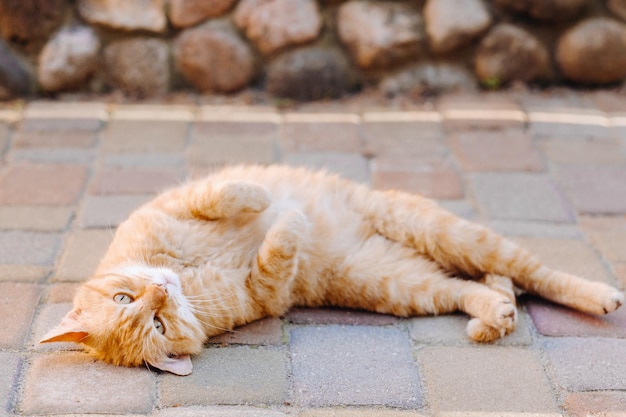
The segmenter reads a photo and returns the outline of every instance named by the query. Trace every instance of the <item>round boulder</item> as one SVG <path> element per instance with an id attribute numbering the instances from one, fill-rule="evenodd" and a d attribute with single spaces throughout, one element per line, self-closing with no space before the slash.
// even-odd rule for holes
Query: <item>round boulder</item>
<path id="1" fill-rule="evenodd" d="M 207 1 L 187 0 L 170 0 L 169 12 L 170 22 L 176 27 L 182 28 L 192 26 L 209 18 L 220 16 L 232 8 L 236 0 L 211 0 Z"/>
<path id="2" fill-rule="evenodd" d="M 339 50 L 320 47 L 310 47 L 299 49 L 283 54 L 274 60 L 269 66 L 266 81 L 266 90 L 271 94 L 279 97 L 305 101 L 327 98 L 337 98 L 352 90 L 357 85 L 357 77 L 351 68 L 347 59 Z"/>
<path id="3" fill-rule="evenodd" d="M 240 38 L 236 31 L 230 25 L 216 21 L 206 23 L 202 25 L 185 31 L 179 36 L 174 45 L 174 55 L 177 68 L 187 81 L 200 91 L 233 92 L 246 87 L 256 74 L 256 65 L 253 53 L 248 44 Z"/>
<path id="4" fill-rule="evenodd" d="M 401 61 L 418 56 L 422 52 L 423 30 L 423 19 L 416 9 L 406 4 L 376 1 L 351 1 L 341 5 L 338 12 L 337 24 L 339 37 L 343 43 L 348 49 L 353 59 L 363 69 L 389 67 Z"/>
<path id="5" fill-rule="evenodd" d="M 622 81 L 626 76 L 626 25 L 617 21 L 606 18 L 590 18 L 579 23 L 564 33 L 558 41 L 556 55 L 557 62 L 563 76 L 568 80 L 583 84 L 607 84 Z"/>
<path id="6" fill-rule="evenodd" d="M 70 89 L 78 86 L 86 80 L 96 69 L 98 65 L 98 55 L 100 47 L 100 42 L 96 34 L 90 27 L 82 27 L 64 28 L 56 34 L 45 46 L 39 55 L 38 78 L 41 88 L 47 91 L 57 91 Z"/>
<path id="7" fill-rule="evenodd" d="M 163 95 L 169 91 L 170 76 L 169 65 L 169 51 L 167 43 L 159 39 L 133 38 L 112 43 L 104 51 L 105 64 L 107 76 L 113 86 L 129 95 L 142 97 Z"/>
<path id="8" fill-rule="evenodd" d="M 265 55 L 269 55 L 288 46 L 302 44 L 314 40 L 319 36 L 322 26 L 322 19 L 315 0 L 241 0 L 234 12 L 234 22 L 257 47 Z"/>
<path id="9" fill-rule="evenodd" d="M 476 90 L 476 82 L 471 72 L 461 66 L 443 63 L 437 63 L 425 62 L 411 66 L 391 75 L 384 77 L 379 84 L 379 90 L 387 96 L 392 97 L 401 94 L 409 94 L 413 95 L 418 94 L 440 93 L 456 91 L 471 91 Z"/>
<path id="10" fill-rule="evenodd" d="M 607 7 L 611 12 L 614 15 L 623 21 L 626 21 L 626 0 L 607 0 Z"/>
<path id="11" fill-rule="evenodd" d="M 112 28 L 131 31 L 136 30 L 145 30 L 155 32 L 162 32 L 166 29 L 167 23 L 164 7 L 164 0 L 78 0 L 78 11 L 83 18 L 90 23 L 97 24 Z"/>
<path id="12" fill-rule="evenodd" d="M 4 42 L 0 40 L 0 100 L 4 100 L 19 96 L 26 96 L 33 92 L 30 73 L 27 67 L 23 64 L 19 58 L 15 56 Z"/>
<path id="13" fill-rule="evenodd" d="M 65 15 L 66 7 L 66 0 L 0 0 L 0 33 L 5 40 L 10 41 L 16 41 L 20 43 L 28 43 L 33 41 L 44 40 L 62 24 Z"/>
<path id="14" fill-rule="evenodd" d="M 535 19 L 549 21 L 558 21 L 569 20 L 579 15 L 583 11 L 589 0 L 552 0 L 548 1 L 544 0 L 494 0 L 494 3 L 504 9 L 529 16 Z"/>
<path id="15" fill-rule="evenodd" d="M 528 82 L 546 77 L 550 70 L 550 63 L 547 49 L 540 41 L 528 32 L 511 24 L 504 23 L 496 26 L 482 39 L 475 56 L 475 68 L 476 76 L 483 85 L 498 87 L 503 84 L 516 80 Z"/>

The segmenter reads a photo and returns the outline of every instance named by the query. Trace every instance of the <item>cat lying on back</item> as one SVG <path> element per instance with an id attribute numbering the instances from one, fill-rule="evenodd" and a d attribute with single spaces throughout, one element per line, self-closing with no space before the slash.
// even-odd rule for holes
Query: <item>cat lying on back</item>
<path id="1" fill-rule="evenodd" d="M 229 168 L 210 177 L 169 190 L 133 213 L 118 229 L 112 243 L 92 278 L 79 287 L 73 307 L 58 327 L 50 331 L 41 342 L 71 341 L 84 344 L 100 359 L 117 365 L 132 366 L 147 365 L 184 376 L 192 371 L 191 355 L 199 353 L 208 337 L 264 317 L 284 315 L 292 306 L 339 306 L 392 314 L 402 317 L 463 311 L 472 317 L 466 328 L 470 339 L 488 343 L 514 330 L 517 316 L 513 286 L 584 312 L 599 314 L 612 312 L 623 303 L 623 293 L 609 286 L 550 269 L 514 243 L 481 226 L 449 214 L 429 199 L 397 191 L 377 191 L 324 173 L 278 166 L 268 167 L 250 166 Z"/>

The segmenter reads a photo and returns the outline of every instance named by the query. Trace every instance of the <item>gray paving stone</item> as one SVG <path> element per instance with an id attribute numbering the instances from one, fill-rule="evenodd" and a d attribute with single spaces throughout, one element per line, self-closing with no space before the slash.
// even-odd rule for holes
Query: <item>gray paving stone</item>
<path id="1" fill-rule="evenodd" d="M 182 150 L 186 144 L 190 123 L 186 121 L 160 120 L 111 120 L 101 134 L 103 137 L 101 147 L 102 152 L 107 153 L 150 153 L 169 152 L 174 153 Z"/>
<path id="2" fill-rule="evenodd" d="M 536 353 L 531 350 L 518 348 L 485 346 L 480 348 L 472 347 L 429 347 L 418 351 L 418 359 L 422 366 L 431 406 L 437 416 L 501 416 L 560 416 L 555 399 Z"/>
<path id="3" fill-rule="evenodd" d="M 288 380 L 287 375 L 286 352 L 282 350 L 244 347 L 231 347 L 227 348 L 207 348 L 199 355 L 193 359 L 194 369 L 192 374 L 183 378 L 169 374 L 164 374 L 160 386 L 161 390 L 160 397 L 162 407 L 180 406 L 229 404 L 233 405 L 242 404 L 260 405 L 281 404 L 287 399 Z"/>
<path id="4" fill-rule="evenodd" d="M 257 345 L 278 345 L 282 344 L 282 320 L 270 317 L 256 321 L 247 325 L 237 328 L 232 331 L 211 338 L 206 342 L 209 344 L 234 344 Z"/>
<path id="5" fill-rule="evenodd" d="M 0 381 L 4 381 L 0 386 L 0 416 L 9 415 L 7 411 L 12 409 L 12 395 L 16 387 L 17 383 L 16 379 L 19 367 L 22 361 L 22 360 L 19 354 L 6 352 L 0 352 Z"/>
<path id="6" fill-rule="evenodd" d="M 579 228 L 573 224 L 565 224 L 536 221 L 512 220 L 493 220 L 488 223 L 489 227 L 500 234 L 508 236 L 517 236 L 540 237 L 572 239 L 582 239 L 583 235 Z"/>
<path id="7" fill-rule="evenodd" d="M 391 315 L 381 314 L 371 312 L 355 310 L 334 308 L 293 308 L 285 315 L 285 319 L 289 322 L 295 324 L 318 324 L 356 325 L 377 326 L 381 326 L 395 324 L 401 320 L 399 318 Z"/>
<path id="8" fill-rule="evenodd" d="M 291 352 L 293 372 L 293 395 L 295 404 L 303 406 L 364 405 L 382 405 L 406 408 L 418 408 L 423 405 L 417 369 L 413 364 L 408 336 L 398 329 L 360 326 L 341 326 L 331 325 L 310 327 L 296 328 L 291 331 Z"/>
<path id="9" fill-rule="evenodd" d="M 175 407 L 158 410 L 151 414 L 152 417 L 287 417 L 287 414 L 277 411 L 260 408 L 240 406 L 200 407 L 202 406 L 193 406 L 189 407 Z"/>
<path id="10" fill-rule="evenodd" d="M 389 409 L 375 408 L 345 408 L 331 408 L 313 409 L 305 410 L 297 415 L 300 417 L 424 417 L 427 415 L 418 411 L 412 410 Z"/>
<path id="11" fill-rule="evenodd" d="M 100 228 L 115 227 L 128 218 L 132 211 L 155 197 L 151 193 L 149 195 L 110 195 L 100 196 L 88 195 L 83 199 L 83 203 L 79 210 L 77 218 L 77 226 L 84 228 Z"/>
<path id="12" fill-rule="evenodd" d="M 562 167 L 557 170 L 556 177 L 563 186 L 570 197 L 575 208 L 580 212 L 592 214 L 621 214 L 626 213 L 626 167 L 610 167 L 604 166 L 586 167 Z"/>
<path id="13" fill-rule="evenodd" d="M 95 270 L 111 242 L 113 238 L 113 231 L 109 230 L 79 230 L 71 233 L 68 238 L 60 262 L 58 269 L 54 276 L 53 281 L 85 281 Z"/>
<path id="14" fill-rule="evenodd" d="M 0 281 L 5 282 L 42 282 L 45 278 L 49 276 L 52 267 L 32 265 L 0 265 Z"/>
<path id="15" fill-rule="evenodd" d="M 57 352 L 58 351 L 84 351 L 81 345 L 73 343 L 48 343 L 40 344 L 39 341 L 43 338 L 46 333 L 59 324 L 64 316 L 72 309 L 72 303 L 57 303 L 55 304 L 47 304 L 42 308 L 37 317 L 34 324 L 31 337 L 28 346 L 32 349 L 39 351 Z"/>
<path id="16" fill-rule="evenodd" d="M 483 174 L 474 174 L 469 176 L 476 197 L 480 205 L 484 207 L 488 216 L 493 219 L 508 220 L 532 220 L 571 223 L 573 219 L 573 215 L 566 201 L 560 194 L 556 186 L 547 175 L 542 174 L 512 173 L 485 173 Z"/>
<path id="17" fill-rule="evenodd" d="M 556 381 L 570 391 L 619 390 L 626 390 L 626 363 L 623 359 L 626 354 L 626 339 L 594 338 L 552 338 L 546 339 L 543 346 L 556 375 Z"/>
<path id="18" fill-rule="evenodd" d="M 63 148 L 59 149 L 17 149 L 11 152 L 10 157 L 16 161 L 22 161 L 36 163 L 67 164 L 89 164 L 95 159 L 96 155 L 95 150 L 89 149 L 68 149 Z"/>
<path id="19" fill-rule="evenodd" d="M 338 174 L 345 178 L 355 181 L 365 183 L 369 183 L 369 173 L 368 162 L 366 158 L 359 154 L 353 153 L 329 152 L 309 152 L 305 153 L 288 153 L 283 156 L 283 163 L 294 166 L 302 166 L 314 169 L 324 169 L 330 172 Z"/>
<path id="20" fill-rule="evenodd" d="M 35 232 L 13 231 L 0 232 L 0 264 L 23 265 L 33 265 L 46 266 L 53 265 L 61 245 L 61 240 L 60 236 L 56 234 Z"/>
<path id="21" fill-rule="evenodd" d="M 571 417 L 623 417 L 626 413 L 626 393 L 622 392 L 583 392 L 579 393 L 573 393 L 567 396 L 565 400 L 565 407 Z"/>
<path id="22" fill-rule="evenodd" d="M 25 339 L 30 329 L 37 303 L 41 295 L 42 289 L 39 285 L 20 283 L 0 283 L 0 348 L 11 349 L 21 349 Z"/>
<path id="23" fill-rule="evenodd" d="M 27 373 L 21 403 L 21 411 L 25 414 L 71 414 L 76 413 L 127 414 L 144 414 L 152 411 L 156 388 L 156 377 L 145 368 L 135 368 L 117 367 L 94 360 L 85 353 L 68 352 L 58 354 L 41 354 L 34 357 Z"/>
<path id="24" fill-rule="evenodd" d="M 106 155 L 101 159 L 105 165 L 125 167 L 130 167 L 134 166 L 143 167 L 182 167 L 185 163 L 185 156 L 181 153 L 123 153 L 121 154 L 112 154 Z"/>
<path id="25" fill-rule="evenodd" d="M 43 206 L 2 206 L 0 209 L 0 229 L 11 230 L 53 231 L 61 231 L 65 229 L 69 223 L 74 211 L 72 207 L 59 207 L 53 206 L 47 207 Z"/>

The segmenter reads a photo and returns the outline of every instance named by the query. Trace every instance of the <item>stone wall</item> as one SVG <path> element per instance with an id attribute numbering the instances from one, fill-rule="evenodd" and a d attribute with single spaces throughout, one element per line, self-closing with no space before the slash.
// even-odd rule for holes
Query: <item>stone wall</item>
<path id="1" fill-rule="evenodd" d="M 559 84 L 590 86 L 620 85 L 626 77 L 626 0 L 228 0 L 0 0 L 0 99 L 32 95 L 47 96 L 67 92 L 101 93 L 117 89 L 132 97 L 159 96 L 175 90 L 193 90 L 208 94 L 234 92 L 250 87 L 263 89 L 273 95 L 304 100 L 338 96 L 365 86 L 375 86 L 387 94 L 479 88 L 497 89 L 515 81 L 545 86 Z"/>

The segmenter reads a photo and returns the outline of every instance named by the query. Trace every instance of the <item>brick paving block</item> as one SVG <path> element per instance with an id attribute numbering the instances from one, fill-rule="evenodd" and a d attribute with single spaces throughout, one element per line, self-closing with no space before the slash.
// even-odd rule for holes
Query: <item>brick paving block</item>
<path id="1" fill-rule="evenodd" d="M 87 169 L 82 166 L 73 165 L 37 164 L 20 163 L 8 167 L 0 178 L 0 204 L 9 205 L 42 205 L 65 206 L 76 202 L 82 191 L 87 175 Z"/>
<path id="2" fill-rule="evenodd" d="M 64 352 L 57 354 L 41 354 L 34 357 L 26 375 L 23 394 L 21 399 L 20 410 L 25 414 L 88 414 L 92 413 L 109 414 L 144 414 L 152 411 L 156 388 L 156 377 L 145 368 L 130 368 L 113 366 L 93 359 L 87 354 L 76 352 Z"/>
<path id="3" fill-rule="evenodd" d="M 22 283 L 0 283 L 0 348 L 7 349 L 20 349 L 29 331 L 37 303 L 43 289 L 38 285 Z"/>
<path id="4" fill-rule="evenodd" d="M 287 398 L 288 381 L 285 351 L 265 348 L 235 347 L 226 348 L 208 348 L 193 359 L 194 369 L 192 374 L 183 378 L 169 374 L 163 374 L 160 386 L 161 407 L 168 407 L 194 405 L 240 404 L 261 405 L 282 404 Z"/>
<path id="5" fill-rule="evenodd" d="M 176 168 L 183 168 L 186 162 L 185 157 L 181 152 L 176 152 L 172 153 L 132 153 L 106 154 L 102 159 L 103 165 L 125 167 L 136 167 L 155 168 L 159 167 Z"/>
<path id="6" fill-rule="evenodd" d="M 570 417 L 623 417 L 626 412 L 626 393 L 622 392 L 581 392 L 570 394 L 566 397 L 564 406 Z"/>
<path id="7" fill-rule="evenodd" d="M 147 168 L 125 167 L 117 167 L 105 166 L 100 169 L 90 187 L 90 193 L 98 195 L 125 194 L 142 194 L 157 193 L 167 188 L 179 184 L 183 178 L 183 174 L 180 169 L 174 168 Z"/>
<path id="8" fill-rule="evenodd" d="M 510 220 L 493 220 L 488 222 L 488 227 L 501 234 L 507 236 L 518 236 L 539 237 L 569 239 L 582 239 L 583 235 L 581 231 L 576 225 L 572 224 L 551 223 L 538 221 Z"/>
<path id="9" fill-rule="evenodd" d="M 476 210 L 474 206 L 471 201 L 458 199 L 456 200 L 438 200 L 437 202 L 440 207 L 460 217 L 470 220 L 474 219 L 476 215 Z"/>
<path id="10" fill-rule="evenodd" d="M 65 229 L 73 215 L 73 208 L 60 206 L 60 207 L 50 206 L 52 207 L 30 206 L 0 206 L 0 229 L 11 230 L 53 231 L 61 231 Z"/>
<path id="11" fill-rule="evenodd" d="M 542 334 L 548 336 L 579 336 L 614 337 L 626 338 L 626 309 L 621 309 L 606 315 L 595 315 L 587 314 L 565 307 L 558 305 L 536 298 L 532 298 L 526 302 L 529 313 L 537 330 Z"/>
<path id="12" fill-rule="evenodd" d="M 258 407 L 234 406 L 211 406 L 207 407 L 197 406 L 191 406 L 189 407 L 174 407 L 157 410 L 150 414 L 151 417 L 238 417 L 286 417 L 289 415 L 278 411 Z"/>
<path id="13" fill-rule="evenodd" d="M 97 133 L 93 131 L 35 131 L 18 129 L 14 135 L 14 149 L 49 149 L 49 150 L 62 148 L 81 149 L 94 148 L 98 142 Z"/>
<path id="14" fill-rule="evenodd" d="M 567 223 L 571 223 L 574 217 L 567 203 L 560 193 L 557 187 L 547 175 L 532 173 L 481 173 L 469 175 L 469 179 L 478 203 L 484 207 L 488 216 L 493 219 L 508 220 L 534 220 Z"/>
<path id="15" fill-rule="evenodd" d="M 618 140 L 610 139 L 600 139 L 594 138 L 574 140 L 569 138 L 551 138 L 538 140 L 538 145 L 550 162 L 561 165 L 593 165 L 597 166 L 618 165 L 626 165 L 626 156 L 622 153 L 620 144 Z"/>
<path id="16" fill-rule="evenodd" d="M 0 281 L 5 282 L 42 282 L 50 273 L 51 267 L 31 265 L 12 265 L 0 265 Z"/>
<path id="17" fill-rule="evenodd" d="M 447 151 L 443 137 L 443 132 L 440 123 L 400 122 L 371 122 L 360 125 L 364 143 L 363 153 L 370 156 L 389 155 L 411 156 L 420 158 L 427 157 L 435 158 L 445 155 Z"/>
<path id="18" fill-rule="evenodd" d="M 594 167 L 586 166 L 584 167 L 561 167 L 557 170 L 556 177 L 571 199 L 574 206 L 579 212 L 597 215 L 602 214 L 626 214 L 626 167 L 598 166 Z"/>
<path id="19" fill-rule="evenodd" d="M 581 217 L 580 224 L 595 248 L 601 253 L 603 257 L 612 262 L 626 262 L 626 225 L 626 217 Z"/>
<path id="20" fill-rule="evenodd" d="M 28 103 L 24 111 L 20 127 L 24 130 L 51 131 L 97 131 L 102 127 L 103 123 L 108 117 L 106 106 L 104 102 L 96 103 L 76 102 L 72 103 L 68 102 L 41 102 L 36 101 Z"/>
<path id="21" fill-rule="evenodd" d="M 145 203 L 154 198 L 154 194 L 140 194 L 138 195 L 88 195 L 83 199 L 83 203 L 79 210 L 77 217 L 77 226 L 84 228 L 92 228 L 115 227 L 128 218 L 131 213 Z"/>
<path id="22" fill-rule="evenodd" d="M 438 101 L 436 106 L 443 117 L 443 125 L 448 130 L 462 130 L 480 128 L 523 128 L 527 120 L 526 115 L 520 106 L 508 95 L 496 93 L 476 94 L 459 93 L 444 95 Z"/>
<path id="23" fill-rule="evenodd" d="M 207 342 L 209 344 L 233 344 L 256 345 L 282 345 L 282 321 L 277 318 L 266 318 L 235 329 L 232 331 L 210 338 Z"/>
<path id="24" fill-rule="evenodd" d="M 543 348 L 555 373 L 556 382 L 570 391 L 626 390 L 626 362 L 622 361 L 626 353 L 626 339 L 600 338 L 547 338 L 543 344 Z"/>
<path id="25" fill-rule="evenodd" d="M 12 160 L 21 163 L 52 164 L 77 164 L 88 165 L 95 159 L 96 151 L 93 149 L 72 149 L 61 148 L 57 149 L 15 149 L 10 154 Z"/>
<path id="26" fill-rule="evenodd" d="M 293 375 L 293 399 L 297 405 L 306 406 L 361 405 L 381 405 L 405 408 L 419 408 L 423 405 L 418 374 L 413 362 L 408 336 L 399 329 L 363 326 L 341 326 L 331 325 L 325 326 L 294 328 L 291 332 L 291 352 Z"/>
<path id="27" fill-rule="evenodd" d="M 61 240 L 59 235 L 50 233 L 31 232 L 21 231 L 6 231 L 0 233 L 0 264 L 19 265 L 29 265 L 48 266 L 53 265 L 59 251 Z"/>
<path id="28" fill-rule="evenodd" d="M 90 277 L 95 270 L 104 254 L 108 248 L 113 238 L 113 232 L 109 230 L 80 230 L 71 233 L 67 239 L 58 269 L 53 277 L 53 281 L 83 281 Z"/>
<path id="29" fill-rule="evenodd" d="M 21 356 L 15 353 L 4 352 L 0 352 L 0 381 L 4 381 L 0 386 L 0 416 L 9 416 L 13 406 L 13 394 L 16 389 L 17 381 L 17 375 L 22 362 Z"/>
<path id="30" fill-rule="evenodd" d="M 248 123 L 226 122 L 201 122 L 194 125 L 191 142 L 186 152 L 187 157 L 192 165 L 208 165 L 220 163 L 234 164 L 239 163 L 253 163 L 268 164 L 278 161 L 278 124 L 271 122 L 252 122 Z"/>
<path id="31" fill-rule="evenodd" d="M 618 263 L 612 265 L 614 275 L 615 275 L 622 289 L 626 288 L 626 263 Z"/>
<path id="32" fill-rule="evenodd" d="M 298 414 L 298 417 L 426 417 L 427 414 L 424 414 L 418 411 L 412 410 L 389 409 L 377 408 L 345 408 L 333 408 L 311 409 L 305 410 Z"/>
<path id="33" fill-rule="evenodd" d="M 39 342 L 46 334 L 49 331 L 58 325 L 66 314 L 72 309 L 72 303 L 58 303 L 56 304 L 46 304 L 43 309 L 39 312 L 34 324 L 32 334 L 30 341 L 27 345 L 31 349 L 39 351 L 55 352 L 60 351 L 83 351 L 83 346 L 73 343 L 50 343 L 40 344 Z"/>
<path id="34" fill-rule="evenodd" d="M 547 238 L 527 237 L 517 237 L 512 239 L 528 250 L 540 259 L 543 263 L 552 268 L 560 270 L 589 279 L 614 284 L 614 280 L 597 254 L 586 244 L 579 240 Z"/>
<path id="35" fill-rule="evenodd" d="M 50 303 L 71 303 L 74 297 L 77 288 L 79 287 L 80 283 L 75 283 L 71 282 L 69 283 L 61 283 L 51 284 L 48 289 L 45 295 L 45 300 Z"/>
<path id="36" fill-rule="evenodd" d="M 338 174 L 345 178 L 358 182 L 365 183 L 369 183 L 369 171 L 367 159 L 360 154 L 336 152 L 309 152 L 305 153 L 288 153 L 283 156 L 282 162 L 292 166 L 301 166 L 313 169 L 324 169 L 330 172 Z"/>
<path id="37" fill-rule="evenodd" d="M 410 334 L 415 343 L 422 344 L 455 344 L 472 345 L 476 344 L 467 337 L 466 332 L 466 327 L 469 317 L 462 314 L 449 315 L 430 317 L 420 317 L 412 319 L 410 323 Z M 519 311 L 517 326 L 514 332 L 498 340 L 491 344 L 500 345 L 530 345 L 532 342 L 532 338 L 529 328 L 529 321 L 526 315 L 523 311 Z"/>
<path id="38" fill-rule="evenodd" d="M 480 348 L 470 347 L 428 347 L 418 351 L 418 359 L 422 366 L 430 403 L 437 416 L 486 415 L 536 415 L 556 417 L 560 415 L 548 381 L 544 373 L 542 365 L 535 352 L 531 350 L 519 348 L 485 346 Z"/>
<path id="39" fill-rule="evenodd" d="M 333 308 L 293 308 L 285 315 L 285 319 L 292 324 L 319 325 L 325 324 L 346 325 L 357 325 L 380 326 L 392 325 L 398 323 L 401 319 L 391 315 L 381 314 L 364 311 Z"/>
<path id="40" fill-rule="evenodd" d="M 185 147 L 189 133 L 190 127 L 189 121 L 155 120 L 111 120 L 102 133 L 101 152 L 106 153 L 172 153 L 181 151 Z"/>
<path id="41" fill-rule="evenodd" d="M 383 189 L 399 189 L 410 192 L 421 194 L 431 198 L 442 199 L 459 199 L 464 197 L 463 185 L 459 176 L 451 162 L 445 159 L 425 160 L 417 160 L 409 158 L 389 156 L 372 159 L 372 181 L 374 188 Z"/>
<path id="42" fill-rule="evenodd" d="M 535 147 L 529 136 L 523 130 L 511 129 L 502 131 L 468 131 L 456 132 L 448 137 L 451 149 L 462 169 L 469 172 L 494 171 L 515 171 L 538 172 L 545 169 L 542 157 Z"/>
<path id="43" fill-rule="evenodd" d="M 280 126 L 280 147 L 282 151 L 286 153 L 330 151 L 336 152 L 361 153 L 363 146 L 358 124 L 350 121 L 341 122 L 343 121 L 332 122 L 320 121 L 302 122 L 298 121 L 294 122 L 289 122 L 289 115 L 285 115 L 287 120 Z"/>

